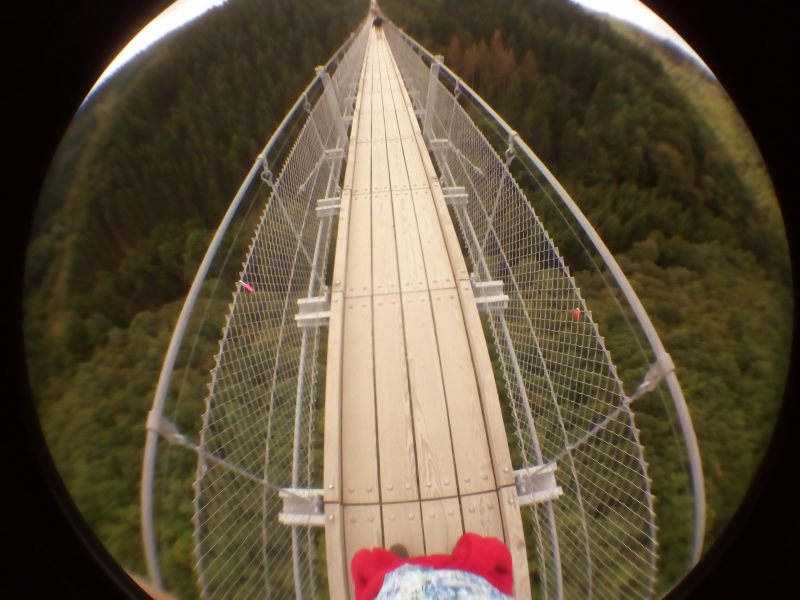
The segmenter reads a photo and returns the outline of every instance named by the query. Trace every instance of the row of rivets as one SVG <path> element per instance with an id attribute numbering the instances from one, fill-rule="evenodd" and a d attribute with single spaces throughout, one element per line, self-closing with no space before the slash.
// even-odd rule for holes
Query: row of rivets
<path id="1" fill-rule="evenodd" d="M 351 524 L 355 524 L 359 521 L 357 518 L 352 516 L 348 519 Z M 396 521 L 397 515 L 393 513 L 389 515 L 389 520 L 393 522 Z M 446 510 L 447 515 L 451 517 L 455 515 L 455 511 L 451 509 Z M 407 519 L 413 521 L 415 517 L 414 513 L 407 513 Z M 476 506 L 470 506 L 467 512 L 476 513 Z M 374 523 L 375 519 L 374 515 L 367 517 L 367 522 Z M 436 518 L 436 513 L 430 512 L 428 516 L 432 520 Z M 494 504 L 490 502 L 487 506 L 488 511 L 494 509 Z M 328 517 L 328 521 L 332 521 L 336 518 L 332 513 Z M 509 504 L 514 504 L 514 499 L 509 497 Z"/>
<path id="2" fill-rule="evenodd" d="M 394 490 L 394 486 L 390 484 L 386 487 L 387 492 L 388 491 L 392 491 Z M 404 487 L 406 490 L 410 490 L 411 489 L 411 485 L 410 483 L 406 483 L 404 486 Z"/>

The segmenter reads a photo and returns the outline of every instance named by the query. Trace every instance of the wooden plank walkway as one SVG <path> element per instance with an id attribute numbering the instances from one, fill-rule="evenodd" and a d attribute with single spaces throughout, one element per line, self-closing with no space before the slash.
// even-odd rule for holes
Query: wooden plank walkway
<path id="1" fill-rule="evenodd" d="M 514 561 L 516 598 L 531 597 L 524 540 L 508 447 L 488 351 L 469 278 L 444 198 L 409 98 L 381 28 L 371 28 L 351 130 L 339 220 L 332 285 L 326 383 L 324 470 L 327 557 L 330 598 L 353 598 L 349 567 L 353 554 L 360 549 L 404 544 L 410 555 L 449 553 L 464 531 L 500 538 L 510 547 Z"/>

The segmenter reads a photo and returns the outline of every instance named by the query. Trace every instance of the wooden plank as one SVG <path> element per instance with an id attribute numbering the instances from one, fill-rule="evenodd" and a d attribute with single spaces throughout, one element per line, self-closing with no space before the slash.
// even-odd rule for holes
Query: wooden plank
<path id="1" fill-rule="evenodd" d="M 415 122 L 415 134 L 413 140 L 414 145 L 417 147 L 423 158 L 423 167 L 431 188 L 433 188 L 434 184 L 438 184 L 438 178 L 431 158 L 427 150 L 427 146 L 419 126 Z M 410 140 L 408 144 L 412 144 Z"/>
<path id="2" fill-rule="evenodd" d="M 401 143 L 403 148 L 409 180 L 409 187 L 412 189 L 429 189 L 430 185 L 423 163 L 423 158 L 417 148 L 416 143 L 413 139 L 405 139 L 401 132 Z"/>
<path id="3" fill-rule="evenodd" d="M 378 57 L 376 57 L 374 69 L 374 80 L 372 90 L 372 119 L 373 123 L 372 142 L 374 143 L 385 138 L 383 113 L 386 109 L 386 104 L 384 86 L 384 79 L 382 71 L 383 67 Z"/>
<path id="4" fill-rule="evenodd" d="M 342 352 L 342 396 L 341 422 L 342 472 L 342 501 L 347 503 L 379 502 L 377 451 L 375 424 L 375 406 L 373 372 L 372 311 L 370 297 L 345 299 L 345 307 Z"/>
<path id="5" fill-rule="evenodd" d="M 409 191 L 392 190 L 392 204 L 393 210 L 400 286 L 402 293 L 427 290 L 427 279 L 425 275 L 425 267 L 411 194 Z"/>
<path id="6" fill-rule="evenodd" d="M 381 74 L 386 83 L 384 87 L 386 89 L 393 95 L 397 93 L 399 88 L 396 74 L 395 65 L 391 50 L 387 44 L 380 44 L 376 54 L 381 64 Z"/>
<path id="7" fill-rule="evenodd" d="M 345 279 L 345 290 L 346 298 L 369 295 L 372 289 L 371 274 L 371 255 L 372 249 L 371 234 L 371 200 L 370 193 L 364 194 L 354 194 L 351 198 L 350 205 L 347 260 Z"/>
<path id="8" fill-rule="evenodd" d="M 380 506 L 376 504 L 368 505 L 344 505 L 343 510 L 346 565 L 348 569 L 348 580 L 349 598 L 354 598 L 354 588 L 350 569 L 353 556 L 358 550 L 383 547 L 383 541 Z"/>
<path id="9" fill-rule="evenodd" d="M 452 221 L 431 159 L 429 155 L 419 126 L 413 115 L 413 105 L 404 86 L 401 86 L 399 95 L 402 99 L 409 117 L 408 121 L 409 127 L 413 130 L 415 146 L 422 159 L 422 165 L 428 179 L 430 190 L 433 196 L 433 203 L 438 216 L 439 225 L 446 244 L 451 263 L 451 268 L 456 279 L 465 279 L 469 277 Z M 401 79 L 395 62 L 393 66 L 393 78 Z M 404 146 L 404 152 L 411 152 L 413 148 Z"/>
<path id="10" fill-rule="evenodd" d="M 396 90 L 397 92 L 396 97 L 402 99 L 403 103 L 407 105 L 412 115 L 413 115 L 413 103 L 407 90 L 398 66 L 392 55 L 388 69 L 390 73 L 390 79 L 394 82 L 396 82 Z M 427 91 L 427 86 L 425 90 L 420 91 Z"/>
<path id="11" fill-rule="evenodd" d="M 387 160 L 386 135 L 385 127 L 386 93 L 384 86 L 383 66 L 379 56 L 382 52 L 378 51 L 376 55 L 376 81 L 374 87 L 373 113 L 372 152 L 372 168 L 373 172 L 372 185 L 373 192 L 381 192 L 389 190 L 391 186 L 389 165 Z"/>
<path id="12" fill-rule="evenodd" d="M 347 265 L 347 250 L 349 234 L 350 212 L 350 202 L 352 195 L 350 189 L 343 189 L 341 199 L 341 206 L 338 218 L 338 224 L 337 229 L 331 292 L 344 292 L 345 288 L 345 280 Z"/>
<path id="13" fill-rule="evenodd" d="M 377 405 L 378 439 L 381 494 L 382 502 L 393 502 L 415 500 L 419 498 L 411 403 L 407 375 L 401 303 L 399 294 L 374 296 L 375 378 Z"/>
<path id="14" fill-rule="evenodd" d="M 341 390 L 341 363 L 343 352 L 342 345 L 343 323 L 342 313 L 343 303 L 343 293 L 334 291 L 331 295 L 331 314 L 329 323 L 328 344 L 328 350 L 326 366 L 324 441 L 323 480 L 326 502 L 336 502 L 341 501 Z"/>
<path id="15" fill-rule="evenodd" d="M 498 487 L 510 485 L 515 485 L 507 438 L 500 408 L 499 399 L 486 341 L 470 283 L 465 281 L 459 283 L 457 287 L 478 388 L 480 395 L 495 478 Z"/>
<path id="16" fill-rule="evenodd" d="M 505 536 L 497 490 L 483 493 L 464 496 L 460 497 L 465 530 L 486 537 L 494 537 L 504 542 Z"/>
<path id="17" fill-rule="evenodd" d="M 400 134 L 405 143 L 406 153 L 415 156 L 411 149 L 412 145 L 416 145 L 422 160 L 422 166 L 429 185 L 431 186 L 438 181 L 433 164 L 428 154 L 426 145 L 418 122 L 415 115 L 412 102 L 405 87 L 401 85 L 395 97 L 395 107 L 398 112 L 398 119 L 403 121 L 400 125 Z M 392 61 L 392 68 L 394 75 L 398 80 L 402 80 L 396 63 Z M 412 184 L 412 189 L 423 188 L 422 184 L 416 185 Z M 417 165 L 411 167 L 416 169 Z"/>
<path id="18" fill-rule="evenodd" d="M 354 113 L 354 119 L 357 117 L 362 124 L 366 122 L 366 126 L 360 127 L 356 135 L 351 134 L 351 138 L 355 137 L 359 141 L 369 141 L 371 133 L 370 121 L 371 109 L 371 105 L 374 87 L 374 49 L 368 45 L 363 70 L 363 79 L 358 92 L 356 105 Z"/>
<path id="19" fill-rule="evenodd" d="M 369 175 L 372 127 L 372 115 L 370 109 L 373 95 L 366 91 L 361 98 L 362 105 L 358 113 L 359 126 L 355 136 L 355 155 L 351 152 L 349 156 L 353 163 L 354 173 L 352 184 L 353 190 L 359 193 L 369 190 Z M 367 81 L 364 85 L 368 85 Z"/>
<path id="20" fill-rule="evenodd" d="M 456 280 L 459 281 L 469 280 L 469 275 L 452 219 L 445 201 L 441 186 L 435 176 L 430 187 L 433 199 L 433 205 L 438 218 L 438 222 L 447 250 L 450 261 L 452 271 Z"/>
<path id="21" fill-rule="evenodd" d="M 420 503 L 422 515 L 426 554 L 449 554 L 453 549 L 457 541 L 464 533 L 462 522 L 460 505 L 458 498 L 442 498 L 444 499 L 425 500 Z"/>
<path id="22" fill-rule="evenodd" d="M 433 204 L 438 216 L 438 225 L 445 242 L 451 262 L 451 271 L 457 279 L 465 279 L 469 277 L 452 221 L 449 214 L 432 162 L 429 156 L 416 119 L 413 115 L 413 106 L 404 86 L 400 86 L 398 95 L 393 96 L 395 111 L 406 112 L 404 122 L 407 127 L 405 133 L 413 132 L 412 136 L 404 136 L 413 139 L 414 144 L 402 144 L 404 156 L 415 152 L 421 156 L 421 163 L 429 183 L 428 189 L 433 196 Z M 400 78 L 395 65 L 393 65 L 391 79 L 397 82 Z M 400 107 L 401 103 L 396 99 L 399 97 L 403 98 L 402 105 L 405 111 Z M 398 137 L 400 132 L 398 128 Z"/>
<path id="23" fill-rule="evenodd" d="M 394 97 L 403 102 L 410 97 L 405 87 L 405 84 L 390 49 L 387 48 L 387 54 L 385 58 L 387 76 L 390 81 L 393 88 Z"/>
<path id="24" fill-rule="evenodd" d="M 469 344 L 465 330 L 460 301 L 455 289 L 436 291 L 432 293 L 435 328 L 439 346 L 439 353 L 448 407 L 451 434 L 460 494 L 472 494 L 496 489 L 492 461 L 487 439 L 483 412 Z"/>
<path id="25" fill-rule="evenodd" d="M 359 132 L 360 110 L 363 97 L 363 90 L 368 69 L 368 60 L 370 49 L 368 44 L 365 54 L 365 60 L 362 65 L 359 77 L 359 83 L 355 102 L 350 134 L 350 141 L 348 155 L 348 159 L 345 165 L 345 172 L 342 185 L 346 188 L 352 188 L 353 170 L 353 162 L 349 157 L 353 156 L 352 151 Z"/>
<path id="26" fill-rule="evenodd" d="M 400 136 L 398 128 L 395 104 L 393 99 L 396 92 L 391 85 L 387 81 L 387 85 L 382 89 L 383 101 L 383 112 L 385 119 L 385 133 L 386 139 L 395 140 L 399 140 Z M 385 83 L 382 80 L 382 85 Z"/>
<path id="27" fill-rule="evenodd" d="M 409 176 L 409 185 L 411 189 L 428 189 L 430 185 L 430 177 L 426 165 L 433 167 L 424 144 L 420 147 L 417 142 L 423 138 L 419 128 L 412 104 L 405 87 L 401 86 L 392 98 L 397 120 L 398 133 L 402 144 Z M 396 71 L 396 64 L 392 67 Z"/>
<path id="28" fill-rule="evenodd" d="M 342 506 L 338 503 L 330 504 L 326 502 L 324 508 L 326 517 L 325 534 L 328 593 L 330 600 L 344 600 L 348 598 L 349 583 L 351 579 L 349 565 L 346 561 L 346 555 L 344 539 L 344 526 Z"/>
<path id="29" fill-rule="evenodd" d="M 387 142 L 387 159 L 392 188 L 394 190 L 404 190 L 409 189 L 408 171 L 406 165 L 406 160 L 400 135 L 398 128 L 398 117 L 396 113 L 396 107 L 393 93 L 390 89 L 384 96 L 385 118 L 385 130 Z"/>
<path id="30" fill-rule="evenodd" d="M 399 279 L 397 259 L 397 252 L 395 242 L 394 219 L 390 193 L 372 193 L 372 295 L 379 295 L 389 293 L 397 293 L 399 289 Z"/>
<path id="31" fill-rule="evenodd" d="M 410 187 L 407 168 L 406 167 L 406 158 L 403 152 L 402 142 L 399 139 L 387 137 L 386 144 L 388 170 L 391 183 L 391 189 L 394 191 L 408 190 Z M 387 114 L 387 125 L 390 118 Z"/>
<path id="32" fill-rule="evenodd" d="M 434 205 L 432 196 L 429 188 L 412 190 L 412 199 L 425 266 L 425 271 L 428 289 L 455 288 L 455 282 L 450 259 Z"/>
<path id="33" fill-rule="evenodd" d="M 352 188 L 355 193 L 364 193 L 370 191 L 371 181 L 371 163 L 370 159 L 371 153 L 372 119 L 371 110 L 374 92 L 374 47 L 370 44 L 367 51 L 367 59 L 365 67 L 365 77 L 364 84 L 358 95 L 358 110 L 357 114 L 358 122 L 358 129 L 355 134 L 351 133 L 350 151 L 348 157 L 348 164 L 352 163 Z M 356 144 L 351 143 L 354 137 Z"/>
<path id="34" fill-rule="evenodd" d="M 413 416 L 417 466 L 420 485 L 420 495 L 422 499 L 452 496 L 457 494 L 456 474 L 450 438 L 450 429 L 432 314 L 428 291 L 412 293 L 404 293 L 402 305 L 409 379 Z"/>
<path id="35" fill-rule="evenodd" d="M 405 168 L 408 174 L 408 188 L 413 189 L 429 189 L 428 176 L 424 168 L 423 159 L 421 155 L 413 133 L 418 126 L 412 111 L 409 116 L 409 110 L 402 100 L 392 96 L 391 101 L 393 103 L 398 132 L 400 149 L 404 158 Z"/>
<path id="36" fill-rule="evenodd" d="M 372 121 L 372 105 L 374 101 L 374 80 L 371 76 L 367 76 L 364 82 L 365 89 L 359 95 L 360 105 L 358 109 L 358 115 L 360 126 L 357 133 L 356 141 L 360 143 L 371 143 Z"/>
<path id="37" fill-rule="evenodd" d="M 405 90 L 400 90 L 397 94 L 392 97 L 392 100 L 397 117 L 398 129 L 401 139 L 414 142 L 415 129 L 419 127 L 412 108 L 410 111 L 411 104 L 409 99 Z"/>
<path id="38" fill-rule="evenodd" d="M 371 189 L 371 158 L 372 148 L 370 142 L 357 142 L 355 150 L 351 155 L 354 166 L 353 166 L 352 189 L 355 194 L 362 194 L 369 193 Z"/>
<path id="39" fill-rule="evenodd" d="M 385 547 L 389 549 L 396 544 L 404 545 L 410 557 L 425 555 L 425 547 L 422 526 L 422 521 L 419 502 L 402 502 L 382 505 L 384 540 Z"/>
<path id="40" fill-rule="evenodd" d="M 387 160 L 387 153 L 385 141 L 382 139 L 379 140 L 375 139 L 371 146 L 371 191 L 374 193 L 386 192 L 390 190 L 390 177 L 389 168 Z M 376 119 L 375 124 L 379 121 Z"/>
<path id="41" fill-rule="evenodd" d="M 505 542 L 512 555 L 512 566 L 514 578 L 514 599 L 519 600 L 531 600 L 531 587 L 528 567 L 526 545 L 520 512 L 520 507 L 518 506 L 516 489 L 514 485 L 500 488 L 498 494 L 505 535 Z"/>
<path id="42" fill-rule="evenodd" d="M 405 86 L 398 72 L 394 67 L 390 67 L 387 71 L 390 84 L 392 92 L 396 95 L 400 93 L 405 90 Z"/>
<path id="43" fill-rule="evenodd" d="M 372 125 L 373 133 L 371 148 L 371 168 L 372 174 L 371 189 L 373 193 L 378 192 L 384 192 L 390 189 L 389 167 L 387 161 L 387 152 L 385 140 L 384 121 L 384 116 L 381 112 L 373 115 Z M 380 97 L 376 95 L 376 100 L 380 103 Z"/>

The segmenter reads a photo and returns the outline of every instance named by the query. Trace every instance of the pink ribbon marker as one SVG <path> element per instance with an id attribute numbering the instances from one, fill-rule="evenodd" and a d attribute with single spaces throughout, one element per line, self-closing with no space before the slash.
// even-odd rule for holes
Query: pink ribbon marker
<path id="1" fill-rule="evenodd" d="M 254 293 L 255 291 L 253 287 L 247 283 L 243 282 L 245 281 L 240 281 L 241 285 L 248 291 L 251 293 Z"/>

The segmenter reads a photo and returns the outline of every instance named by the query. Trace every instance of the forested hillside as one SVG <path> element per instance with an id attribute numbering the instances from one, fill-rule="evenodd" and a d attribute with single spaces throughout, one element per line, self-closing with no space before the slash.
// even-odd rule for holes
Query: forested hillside
<path id="1" fill-rule="evenodd" d="M 25 331 L 29 375 L 48 445 L 61 474 L 84 517 L 113 555 L 131 572 L 144 573 L 139 526 L 139 483 L 146 419 L 163 357 L 183 299 L 212 234 L 256 156 L 304 87 L 367 13 L 363 1 L 333 0 L 321 3 L 310 0 L 233 0 L 186 26 L 130 62 L 84 104 L 63 141 L 44 187 L 26 264 Z M 179 564 L 167 574 L 172 585 L 192 596 L 191 529 L 186 529 L 190 513 L 179 526 L 190 533 L 179 541 Z M 202 404 L 203 381 L 196 393 Z M 194 473 L 190 459 L 187 474 Z"/>
<path id="2" fill-rule="evenodd" d="M 761 159 L 726 94 L 706 72 L 666 44 L 644 39 L 645 35 L 588 14 L 571 3 L 558 0 L 508 0 L 499 11 L 496 4 L 479 0 L 386 0 L 381 3 L 388 17 L 432 52 L 444 54 L 446 64 L 472 86 L 522 135 L 577 201 L 628 275 L 674 360 L 698 436 L 706 479 L 707 511 L 706 549 L 711 545 L 736 510 L 764 453 L 782 397 L 788 366 L 792 320 L 791 274 L 785 232 L 777 202 Z M 660 589 L 664 590 L 684 572 L 687 529 L 669 519 L 679 514 L 680 496 L 688 492 L 670 473 L 681 467 L 661 462 L 651 467 L 659 520 Z M 658 448 L 670 432 L 650 417 L 646 401 L 636 409 L 644 441 Z M 574 273 L 584 292 L 603 288 L 595 273 L 587 270 Z M 604 306 L 591 306 L 599 318 Z"/>
<path id="3" fill-rule="evenodd" d="M 85 103 L 65 138 L 41 197 L 39 217 L 27 259 L 25 326 L 29 373 L 50 450 L 80 510 L 112 553 L 131 572 L 144 572 L 139 529 L 138 489 L 145 422 L 162 359 L 183 298 L 212 233 L 256 155 L 303 87 L 367 12 L 364 0 L 230 0 L 225 6 L 188 25 L 130 63 Z M 792 324 L 791 278 L 784 230 L 774 196 L 759 158 L 732 146 L 740 128 L 724 99 L 704 104 L 675 85 L 703 75 L 690 63 L 675 60 L 668 69 L 656 52 L 564 0 L 386 0 L 381 3 L 387 16 L 444 60 L 493 105 L 543 159 L 587 214 L 630 278 L 673 357 L 695 424 L 703 458 L 709 507 L 708 541 L 718 536 L 742 498 L 763 454 L 783 394 Z M 661 524 L 662 556 L 684 555 L 685 533 Z M 660 583 L 663 588 L 680 576 L 684 564 L 666 561 Z M 180 590 L 192 589 L 188 563 L 175 568 Z M 575 274 L 591 287 L 593 274 Z M 671 477 L 665 472 L 653 474 L 655 481 Z"/>

